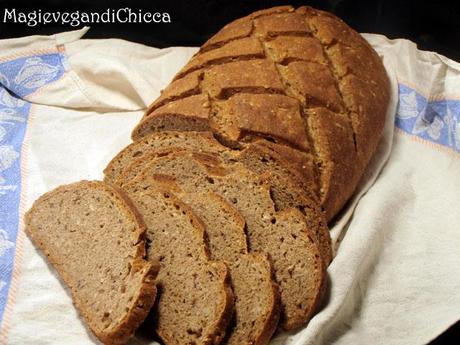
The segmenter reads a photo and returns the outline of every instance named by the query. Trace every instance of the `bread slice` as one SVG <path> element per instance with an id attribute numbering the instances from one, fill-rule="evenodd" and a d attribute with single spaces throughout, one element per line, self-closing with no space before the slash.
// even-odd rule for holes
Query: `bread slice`
<path id="1" fill-rule="evenodd" d="M 235 261 L 231 263 L 232 281 L 233 290 L 236 297 L 235 304 L 235 312 L 232 324 L 223 343 L 230 345 L 250 344 L 259 345 L 263 345 L 268 344 L 278 325 L 280 314 L 280 301 L 279 292 L 275 284 L 272 282 L 270 273 L 271 265 L 264 255 L 254 253 L 241 256 Z"/>
<path id="2" fill-rule="evenodd" d="M 279 318 L 279 293 L 276 285 L 272 281 L 272 273 L 270 263 L 264 254 L 248 254 L 246 239 L 244 218 L 224 199 L 216 193 L 210 192 L 208 193 L 185 193 L 179 194 L 182 201 L 186 202 L 203 221 L 206 226 L 206 231 L 211 258 L 215 260 L 222 260 L 226 262 L 230 270 L 230 275 L 235 298 L 235 312 L 233 324 L 227 333 L 226 344 L 238 345 L 243 344 L 267 344 L 277 327 Z"/>
<path id="3" fill-rule="evenodd" d="M 153 184 L 145 184 L 141 187 L 137 186 L 127 189 L 129 194 L 147 224 L 148 257 L 152 258 L 158 256 L 161 268 L 157 279 L 160 293 L 154 312 L 156 318 L 154 326 L 156 332 L 165 344 L 202 344 L 211 345 L 220 343 L 233 312 L 233 297 L 227 267 L 223 262 L 210 261 L 205 242 L 205 228 L 201 222 L 185 204 L 181 202 L 169 192 L 160 190 Z"/>
<path id="4" fill-rule="evenodd" d="M 276 144 L 268 145 L 266 141 L 258 141 L 249 145 L 243 150 L 236 155 L 234 160 L 226 160 L 226 162 L 234 162 L 237 164 L 241 163 L 252 172 L 262 177 L 269 183 L 270 187 L 271 196 L 277 210 L 282 210 L 292 208 L 299 209 L 304 215 L 309 226 L 314 232 L 320 247 L 321 256 L 327 268 L 332 260 L 332 253 L 330 233 L 324 215 L 321 211 L 316 195 L 309 186 L 315 185 L 313 180 L 302 180 L 303 175 L 297 170 L 293 168 L 287 163 L 282 155 L 277 152 L 279 145 Z"/>
<path id="5" fill-rule="evenodd" d="M 316 201 L 317 197 L 315 193 L 315 177 L 307 175 L 292 166 L 286 159 L 293 159 L 305 165 L 308 158 L 300 158 L 301 152 L 281 145 L 263 140 L 247 143 L 242 150 L 232 150 L 222 145 L 208 132 L 171 132 L 156 132 L 139 141 L 132 143 L 119 153 L 109 164 L 105 170 L 105 179 L 121 186 L 135 178 L 148 162 L 158 156 L 163 156 L 173 152 L 187 149 L 218 154 L 226 164 L 240 163 L 250 170 L 267 178 L 271 186 L 272 194 L 276 209 L 281 209 L 293 207 L 297 208 L 307 215 L 307 219 L 315 219 L 315 222 L 310 224 L 314 230 L 320 244 L 321 255 L 326 265 L 330 264 L 332 257 L 330 235 L 323 215 Z"/>
<path id="6" fill-rule="evenodd" d="M 217 152 L 229 150 L 214 139 L 212 133 L 208 132 L 197 132 L 191 131 L 187 132 L 171 131 L 165 131 L 155 133 L 132 143 L 122 150 L 112 159 L 104 170 L 104 180 L 110 182 L 114 182 L 119 179 L 128 165 L 135 161 L 144 161 L 146 156 L 154 152 L 171 150 L 172 148 L 177 149 L 191 149 L 197 151 L 203 150 Z"/>
<path id="7" fill-rule="evenodd" d="M 26 232 L 35 245 L 45 254 L 71 292 L 74 304 L 85 320 L 88 326 L 104 344 L 123 344 L 129 339 L 148 313 L 155 300 L 156 292 L 155 278 L 159 267 L 158 262 L 144 260 L 145 252 L 145 225 L 124 193 L 107 184 L 97 181 L 83 181 L 62 186 L 40 197 L 25 216 Z"/>
<path id="8" fill-rule="evenodd" d="M 297 328 L 305 324 L 317 309 L 325 284 L 325 269 L 314 233 L 309 227 L 303 214 L 295 208 L 276 211 L 271 197 L 269 184 L 243 166 L 234 164 L 229 169 L 213 156 L 187 152 L 179 152 L 166 156 L 153 159 L 131 183 L 137 184 L 141 190 L 149 184 L 148 179 L 152 177 L 172 179 L 184 192 L 216 192 L 236 208 L 246 221 L 246 230 L 250 252 L 267 254 L 273 266 L 275 280 L 280 287 L 282 313 L 281 318 L 282 327 L 288 330 Z"/>

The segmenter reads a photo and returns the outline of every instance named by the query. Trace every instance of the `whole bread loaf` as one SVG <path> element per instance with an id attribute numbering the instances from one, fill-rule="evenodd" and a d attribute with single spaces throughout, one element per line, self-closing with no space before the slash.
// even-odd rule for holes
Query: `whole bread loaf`
<path id="1" fill-rule="evenodd" d="M 386 72 L 378 55 L 364 39 L 341 20 L 331 14 L 308 7 L 293 8 L 288 5 L 257 12 L 228 24 L 206 42 L 151 105 L 131 135 L 135 141 L 152 132 L 169 130 L 188 131 L 212 131 L 221 142 L 230 147 L 239 148 L 242 143 L 265 138 L 310 156 L 312 164 L 302 166 L 308 177 L 316 176 L 316 180 L 309 182 L 311 190 L 317 192 L 328 220 L 338 213 L 353 192 L 381 137 L 389 98 L 389 83 Z M 296 155 L 284 150 L 290 160 Z"/>
<path id="2" fill-rule="evenodd" d="M 33 242 L 46 256 L 70 290 L 74 304 L 86 321 L 88 326 L 104 344 L 124 344 L 131 336 L 147 315 L 154 302 L 157 290 L 155 280 L 159 267 L 158 261 L 147 262 L 144 258 L 146 254 L 145 247 L 145 225 L 125 194 L 111 186 L 99 181 L 83 181 L 58 188 L 41 196 L 25 216 L 26 231 Z"/>

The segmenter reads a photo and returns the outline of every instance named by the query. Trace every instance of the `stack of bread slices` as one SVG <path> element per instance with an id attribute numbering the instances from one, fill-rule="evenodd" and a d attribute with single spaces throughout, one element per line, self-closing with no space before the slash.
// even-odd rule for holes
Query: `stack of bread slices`
<path id="1" fill-rule="evenodd" d="M 327 223 L 340 209 L 352 193 L 380 139 L 388 98 L 388 80 L 379 58 L 366 42 L 337 18 L 313 9 L 284 6 L 254 13 L 228 25 L 206 43 L 151 106 L 133 132 L 133 142 L 112 159 L 104 171 L 104 181 L 83 181 L 60 187 L 38 199 L 26 217 L 26 229 L 31 239 L 47 256 L 71 291 L 76 306 L 95 335 L 106 344 L 124 344 L 149 314 L 143 328 L 165 344 L 267 344 L 277 330 L 295 330 L 305 326 L 319 308 L 326 289 L 326 270 L 332 259 L 331 242 Z"/>
<path id="2" fill-rule="evenodd" d="M 153 330 L 165 344 L 266 344 L 278 327 L 288 330 L 296 329 L 306 324 L 318 308 L 325 291 L 327 265 L 331 260 L 330 238 L 325 219 L 317 202 L 302 182 L 301 176 L 276 153 L 276 144 L 260 141 L 248 144 L 241 150 L 232 150 L 222 145 L 208 132 L 172 132 L 165 131 L 151 134 L 129 145 L 114 158 L 105 170 L 105 182 L 85 181 L 61 187 L 40 197 L 27 215 L 27 230 L 34 242 L 46 253 L 73 293 L 75 303 L 96 335 L 106 343 L 123 343 L 134 331 L 153 305 L 152 315 L 146 328 Z M 76 258 L 90 251 L 87 261 Z M 111 255 L 117 256 L 119 262 L 110 259 Z M 70 258 L 72 266 L 65 264 Z"/>

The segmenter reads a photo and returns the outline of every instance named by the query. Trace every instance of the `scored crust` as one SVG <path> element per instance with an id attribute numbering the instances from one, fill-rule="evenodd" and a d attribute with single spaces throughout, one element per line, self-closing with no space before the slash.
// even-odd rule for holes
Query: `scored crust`
<path id="1" fill-rule="evenodd" d="M 389 80 L 379 56 L 362 37 L 334 15 L 305 6 L 295 9 L 288 5 L 257 12 L 228 24 L 206 42 L 201 48 L 179 72 L 157 100 L 153 102 L 133 132 L 132 137 L 135 141 L 154 131 L 174 130 L 187 131 L 193 130 L 212 131 L 221 142 L 230 147 L 239 148 L 243 142 L 265 137 L 298 151 L 311 154 L 313 164 L 309 165 L 307 175 L 318 177 L 311 183 L 311 189 L 317 192 L 328 221 L 334 217 L 352 194 L 377 146 L 382 133 L 389 99 Z"/>

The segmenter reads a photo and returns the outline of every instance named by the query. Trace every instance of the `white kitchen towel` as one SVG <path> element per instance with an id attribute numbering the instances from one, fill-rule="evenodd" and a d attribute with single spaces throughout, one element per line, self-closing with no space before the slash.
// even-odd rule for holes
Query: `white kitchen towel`
<path id="1" fill-rule="evenodd" d="M 330 287 L 326 304 L 304 329 L 292 334 L 280 334 L 273 340 L 274 344 L 425 344 L 460 318 L 460 152 L 460 91 L 460 65 L 435 53 L 419 51 L 412 42 L 404 40 L 389 40 L 382 36 L 365 34 L 366 38 L 382 56 L 392 81 L 392 101 L 382 142 L 354 198 L 331 229 L 336 255 L 328 270 Z M 84 40 L 85 29 L 51 36 L 35 36 L 0 41 L 0 344 L 93 344 L 97 342 L 85 328 L 72 305 L 70 296 L 54 272 L 23 233 L 22 215 L 39 195 L 61 184 L 83 179 L 101 179 L 102 170 L 111 158 L 130 141 L 130 132 L 146 107 L 194 52 L 197 48 L 178 48 L 158 49 L 120 40 Z M 150 343 L 142 337 L 132 343 Z"/>

